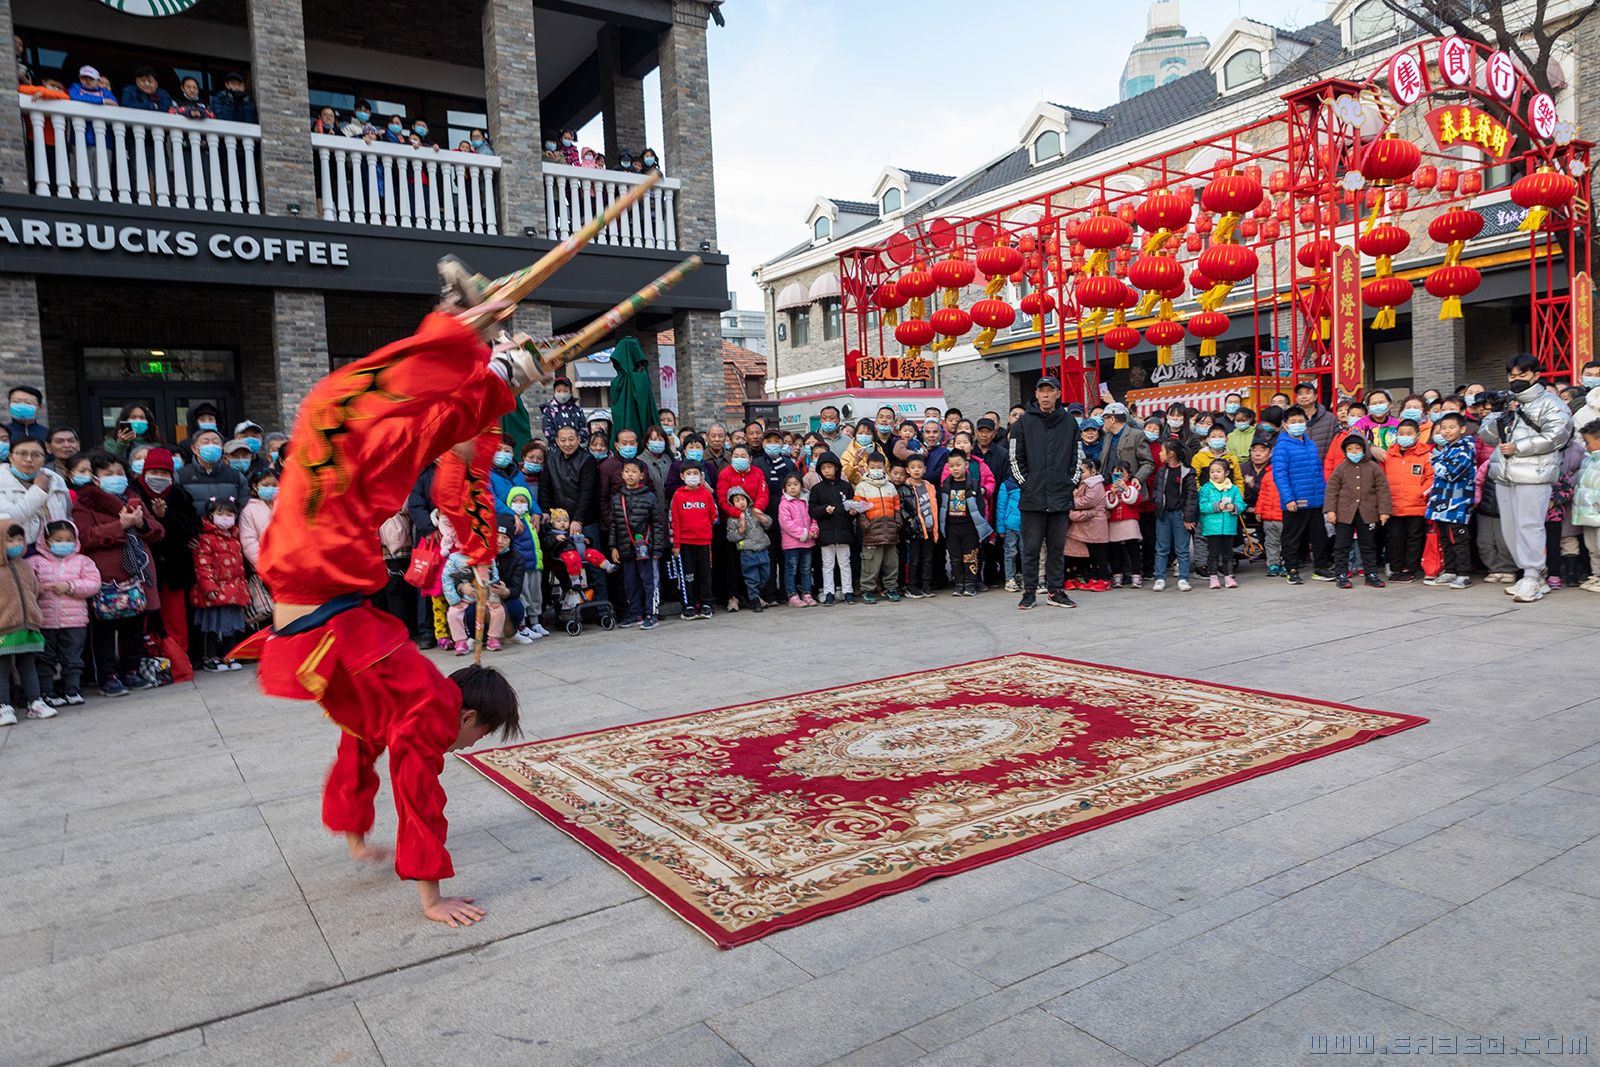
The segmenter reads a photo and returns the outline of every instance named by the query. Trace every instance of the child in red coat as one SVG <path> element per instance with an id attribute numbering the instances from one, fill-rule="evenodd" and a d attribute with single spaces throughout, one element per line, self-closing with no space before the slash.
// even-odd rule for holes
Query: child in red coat
<path id="1" fill-rule="evenodd" d="M 249 603 L 243 550 L 237 528 L 238 510 L 230 499 L 212 498 L 208 503 L 196 550 L 196 583 L 190 591 L 190 601 L 195 610 L 195 619 L 203 640 L 203 667 L 211 672 L 242 669 L 238 660 L 223 662 L 222 655 L 225 639 L 245 630 L 244 607 Z"/>

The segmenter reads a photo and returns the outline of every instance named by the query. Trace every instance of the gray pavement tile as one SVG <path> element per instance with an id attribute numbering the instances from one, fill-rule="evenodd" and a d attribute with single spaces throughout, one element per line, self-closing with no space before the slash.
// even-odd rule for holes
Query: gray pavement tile
<path id="1" fill-rule="evenodd" d="M 728 1012 L 720 1012 L 707 1021 L 719 1035 L 754 1064 L 770 1067 L 822 1064 L 992 991 L 995 985 L 919 946 L 914 946 L 794 987 Z"/>
<path id="2" fill-rule="evenodd" d="M 267 1063 L 284 1064 L 324 1065 L 331 1067 L 381 1067 L 384 1063 L 356 1007 L 346 1004 L 269 1028 L 217 1040 L 208 1032 L 204 1032 L 205 1045 L 159 1060 L 161 1067 L 245 1067 Z"/>
<path id="3" fill-rule="evenodd" d="M 1277 897 L 1284 897 L 1337 875 L 1392 850 L 1395 845 L 1377 838 L 1367 838 L 1333 851 L 1257 883 L 1254 887 L 1258 891 Z"/>
<path id="4" fill-rule="evenodd" d="M 1043 898 L 978 919 L 930 941 L 929 946 L 941 956 L 1003 987 L 1167 919 L 1167 914 L 1091 885 L 1080 884 Z"/>
<path id="5" fill-rule="evenodd" d="M 1464 821 L 1463 826 L 1522 838 L 1541 844 L 1561 849 L 1571 848 L 1600 834 L 1600 796 L 1549 787 L 1541 787 L 1490 808 Z"/>
<path id="6" fill-rule="evenodd" d="M 1316 971 L 1274 956 L 1219 929 L 1149 957 L 1043 1005 L 1043 1009 L 1138 1060 L 1153 1064 L 1177 1053 L 1321 978 Z"/>
<path id="7" fill-rule="evenodd" d="M 901 1035 L 894 1035 L 874 1042 L 829 1062 L 828 1067 L 897 1067 L 917 1061 L 925 1055 L 925 1051 Z"/>
<path id="8" fill-rule="evenodd" d="M 1014 857 L 951 877 L 935 879 L 902 893 L 771 935 L 762 941 L 813 975 L 820 976 L 838 971 L 868 958 L 931 938 L 941 939 L 976 916 L 993 915 L 1020 903 L 1053 893 L 1073 884 L 1070 878 L 1027 861 L 1031 855 Z M 892 899 L 893 907 L 879 907 Z"/>
<path id="9" fill-rule="evenodd" d="M 4 961 L 5 974 L 13 976 L 33 968 L 48 965 L 53 961 L 55 930 L 50 927 L 40 927 L 9 934 L 0 935 L 0 960 Z"/>
<path id="10" fill-rule="evenodd" d="M 1078 879 L 1088 879 L 1116 870 L 1226 829 L 1249 822 L 1267 813 L 1263 809 L 1233 798 L 1231 788 L 1145 812 L 1029 852 L 1028 859 Z"/>
<path id="11" fill-rule="evenodd" d="M 1120 968 L 1123 963 L 1100 952 L 1089 952 L 949 1010 L 903 1031 L 903 1035 L 928 1051 L 939 1049 L 1000 1021 L 1030 1009 Z"/>
<path id="12" fill-rule="evenodd" d="M 596 1067 L 673 1067 L 678 1064 L 687 1067 L 748 1067 L 749 1061 L 739 1054 L 703 1023 L 697 1023 L 666 1035 L 640 1043 L 627 1042 L 627 1047 L 603 1053 L 590 1062 Z"/>
<path id="13" fill-rule="evenodd" d="M 1417 1055 L 1379 1055 L 1377 1049 L 1384 1048 L 1392 1037 L 1455 1034 L 1455 1026 L 1332 979 L 1323 979 L 1202 1041 L 1165 1063 L 1170 1067 L 1260 1067 L 1265 1064 L 1300 1063 L 1305 1056 L 1340 1056 L 1363 1063 L 1397 1064 L 1419 1062 Z"/>
<path id="14" fill-rule="evenodd" d="M 997 1023 L 919 1061 L 925 1067 L 1012 1067 L 1023 1064 L 1070 1064 L 1088 1067 L 1137 1067 L 1138 1062 L 1062 1020 L 1043 1011 L 1032 1010 Z"/>
<path id="15" fill-rule="evenodd" d="M 1523 874 L 1520 880 L 1539 884 L 1593 897 L 1600 897 L 1600 839 L 1593 839 L 1555 857 Z"/>
<path id="16" fill-rule="evenodd" d="M 186 1029 L 75 1062 L 75 1067 L 137 1067 L 164 1062 L 169 1058 L 203 1047 L 204 1036 L 200 1027 Z"/>
<path id="17" fill-rule="evenodd" d="M 1358 874 L 1462 905 L 1556 856 L 1560 850 L 1522 839 L 1474 829 L 1458 823 L 1355 867 Z"/>
<path id="18" fill-rule="evenodd" d="M 1491 807 L 1493 803 L 1476 794 L 1440 807 L 1382 831 L 1369 840 L 1385 842 L 1397 846 L 1408 844 L 1456 824 Z"/>
<path id="19" fill-rule="evenodd" d="M 1553 780 L 1549 784 L 1562 789 L 1567 789 L 1594 795 L 1600 795 L 1600 760 Z"/>
<path id="20" fill-rule="evenodd" d="M 1590 1028 L 1600 1015 L 1600 989 L 1593 980 L 1595 959 L 1600 955 L 1600 901 L 1519 879 L 1488 893 L 1334 973 L 1339 980 L 1436 1017 L 1489 1034 L 1564 1033 Z"/>
<path id="21" fill-rule="evenodd" d="M 1260 890 L 1261 882 L 1255 887 L 1238 890 L 1140 930 L 1107 944 L 1101 949 L 1105 954 L 1125 963 L 1132 963 L 1190 939 L 1273 902 L 1279 898 Z"/>
<path id="22" fill-rule="evenodd" d="M 299 996 L 342 980 L 304 904 L 225 922 L 32 970 L 28 981 L 8 986 L 6 1010 L 0 1013 L 0 1048 L 9 1049 L 7 1059 L 19 1067 L 85 1055 L 239 1011 L 264 1002 Z"/>
<path id="23" fill-rule="evenodd" d="M 1193 908 L 1297 865 L 1300 858 L 1275 846 L 1237 838 L 1225 833 L 1196 841 L 1091 879 L 1091 883 L 1134 901 L 1173 914 Z"/>
<path id="24" fill-rule="evenodd" d="M 1349 871 L 1311 886 L 1222 926 L 1219 932 L 1246 939 L 1274 955 L 1327 974 L 1451 910 L 1451 903 Z"/>

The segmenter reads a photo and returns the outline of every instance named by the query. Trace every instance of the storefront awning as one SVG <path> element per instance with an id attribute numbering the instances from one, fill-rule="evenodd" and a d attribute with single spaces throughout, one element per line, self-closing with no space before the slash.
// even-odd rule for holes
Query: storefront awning
<path id="1" fill-rule="evenodd" d="M 841 290 L 839 277 L 830 271 L 819 276 L 812 284 L 809 291 L 809 300 L 813 302 L 840 296 Z"/>
<path id="2" fill-rule="evenodd" d="M 780 311 L 808 305 L 812 301 L 806 290 L 797 282 L 790 284 L 780 291 L 775 302 L 775 309 Z"/>

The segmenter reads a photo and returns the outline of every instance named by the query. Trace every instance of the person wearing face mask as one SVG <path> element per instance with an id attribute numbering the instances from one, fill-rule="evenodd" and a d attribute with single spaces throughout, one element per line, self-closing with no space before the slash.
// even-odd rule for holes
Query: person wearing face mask
<path id="1" fill-rule="evenodd" d="M 737 515 L 729 500 L 729 493 L 735 487 L 741 488 L 749 498 L 751 507 L 764 513 L 768 512 L 770 502 L 765 475 L 755 466 L 749 445 L 736 445 L 731 449 L 728 466 L 719 473 L 716 493 L 724 523 Z M 730 577 L 726 590 L 728 595 L 727 610 L 731 612 L 739 610 L 740 604 L 737 593 L 742 587 L 743 580 L 742 571 L 737 570 L 739 561 L 736 549 L 733 556 L 737 581 Z M 718 590 L 718 597 L 722 595 L 723 590 Z"/>
<path id="2" fill-rule="evenodd" d="M 1337 416 L 1318 400 L 1318 388 L 1316 382 L 1307 380 L 1299 383 L 1294 388 L 1294 403 L 1305 414 L 1307 427 L 1304 433 L 1317 447 L 1319 457 L 1325 455 L 1332 445 L 1334 436 L 1340 429 Z"/>
<path id="3" fill-rule="evenodd" d="M 544 162 L 563 164 L 564 159 L 559 149 L 559 144 L 557 140 L 548 138 L 543 141 L 542 158 Z"/>
<path id="4" fill-rule="evenodd" d="M 1035 401 L 1013 430 L 1011 441 L 1011 474 L 1018 485 L 1021 516 L 1023 594 L 1018 606 L 1022 610 L 1032 609 L 1037 601 L 1041 545 L 1045 552 L 1047 604 L 1068 608 L 1076 606 L 1062 587 L 1065 546 L 1080 468 L 1078 421 L 1060 406 L 1060 382 L 1053 376 L 1042 376 L 1035 387 Z"/>
<path id="5" fill-rule="evenodd" d="M 373 111 L 371 102 L 367 100 L 358 100 L 348 120 L 340 127 L 339 132 L 342 136 L 354 138 L 367 138 L 374 139 L 382 133 L 372 121 Z"/>
<path id="6" fill-rule="evenodd" d="M 511 549 L 521 558 L 523 580 L 520 594 L 525 610 L 523 625 L 516 636 L 519 643 L 529 643 L 549 634 L 541 621 L 543 609 L 543 563 L 539 530 L 541 516 L 534 493 L 529 487 L 519 486 L 509 490 L 506 503 L 510 516 Z"/>
<path id="7" fill-rule="evenodd" d="M 668 487 L 671 471 L 676 458 L 667 432 L 660 425 L 650 425 L 645 432 L 644 448 L 639 454 L 639 458 L 644 467 L 648 482 L 660 501 L 666 502 L 669 498 Z"/>
<path id="8" fill-rule="evenodd" d="M 599 459 L 599 486 L 603 517 L 608 504 L 623 487 L 622 466 L 627 460 L 638 459 L 641 451 L 637 433 L 629 428 L 617 432 L 615 450 L 607 451 L 604 458 Z M 609 549 L 609 524 L 602 524 L 606 526 L 603 531 L 608 539 L 605 547 Z"/>
<path id="9" fill-rule="evenodd" d="M 10 442 L 14 445 L 24 437 L 31 437 L 43 443 L 48 441 L 48 429 L 39 422 L 37 417 L 42 401 L 42 391 L 30 385 L 12 386 L 9 396 L 9 410 L 10 422 L 6 427 Z"/>
<path id="10" fill-rule="evenodd" d="M 73 504 L 67 481 L 47 467 L 44 447 L 37 439 L 26 437 L 21 439 L 10 449 L 8 461 L 0 464 L 0 521 L 23 525 L 27 545 L 36 543 L 45 522 L 62 520 L 71 517 Z"/>
<path id="11" fill-rule="evenodd" d="M 822 408 L 818 415 L 819 422 L 817 431 L 828 451 L 836 457 L 841 456 L 853 441 L 853 429 L 842 423 L 839 409 L 831 404 Z"/>
<path id="12" fill-rule="evenodd" d="M 684 438 L 686 457 L 674 470 L 681 483 L 673 494 L 668 509 L 668 526 L 672 554 L 681 568 L 683 597 L 682 618 L 686 621 L 710 619 L 714 616 L 713 602 L 715 598 L 711 546 L 717 536 L 717 517 L 719 510 L 715 492 L 707 482 L 699 459 L 691 458 L 693 434 Z"/>
<path id="13" fill-rule="evenodd" d="M 876 438 L 876 425 L 872 420 L 862 419 L 857 422 L 853 439 L 841 457 L 843 477 L 853 486 L 858 485 L 866 470 L 866 462 L 869 456 L 879 451 Z"/>
<path id="14" fill-rule="evenodd" d="M 571 129 L 562 131 L 560 136 L 558 150 L 561 156 L 561 162 L 566 165 L 576 167 L 581 166 L 582 161 L 581 152 L 577 144 L 577 133 Z"/>
<path id="15" fill-rule="evenodd" d="M 150 546 L 165 538 L 165 525 L 131 492 L 122 462 L 99 453 L 92 459 L 94 482 L 79 490 L 72 517 L 80 532 L 82 549 L 95 564 L 104 583 L 116 585 L 113 591 L 103 590 L 97 601 L 105 601 L 105 610 L 97 606 L 91 629 L 95 660 L 102 692 L 108 696 L 120 696 L 129 691 L 154 687 L 138 673 L 149 606 L 159 605 L 156 573 Z"/>
<path id="16" fill-rule="evenodd" d="M 126 460 L 131 450 L 136 446 L 157 444 L 161 442 L 161 431 L 156 425 L 147 406 L 140 404 L 130 404 L 123 408 L 112 428 L 106 435 L 101 448 L 109 454 Z"/>
<path id="17" fill-rule="evenodd" d="M 1600 407 L 1595 401 L 1600 398 L 1594 391 L 1600 390 L 1600 361 L 1590 361 L 1580 369 L 1579 390 L 1569 403 L 1569 408 L 1576 418 L 1575 422 L 1580 428 L 1587 425 L 1587 421 L 1581 417 L 1585 406 Z"/>
<path id="18" fill-rule="evenodd" d="M 527 484 L 520 480 L 521 472 L 516 459 L 516 453 L 510 441 L 502 437 L 497 444 L 491 460 L 490 478 L 492 494 L 497 512 L 504 512 L 510 489 Z"/>
<path id="19" fill-rule="evenodd" d="M 184 465 L 192 463 L 194 458 L 193 451 L 196 435 L 203 430 L 212 430 L 221 435 L 225 433 L 225 429 L 220 411 L 215 405 L 208 401 L 204 401 L 189 410 L 186 421 L 187 432 L 174 449 L 174 454 L 181 457 Z"/>
<path id="20" fill-rule="evenodd" d="M 551 400 L 542 405 L 540 411 L 543 436 L 552 442 L 561 428 L 570 427 L 581 434 L 587 431 L 587 419 L 582 408 L 577 402 L 571 380 L 566 377 L 557 377 L 552 384 L 553 395 Z"/>
<path id="21" fill-rule="evenodd" d="M 659 158 L 653 149 L 646 147 L 640 155 L 639 161 L 642 173 L 660 173 Z"/>
<path id="22" fill-rule="evenodd" d="M 759 454 L 753 456 L 754 467 L 764 476 L 767 488 L 767 504 L 764 510 L 773 522 L 773 530 L 778 529 L 779 510 L 784 494 L 784 485 L 790 477 L 799 477 L 799 468 L 785 450 L 782 433 L 775 429 L 765 431 L 760 437 Z M 770 576 L 763 594 L 764 598 L 773 602 L 778 601 L 784 573 L 783 545 L 781 537 L 773 537 L 771 542 L 769 554 L 771 558 Z"/>
<path id="23" fill-rule="evenodd" d="M 248 451 L 248 457 L 251 462 L 250 466 L 245 472 L 248 478 L 255 470 L 269 465 L 269 459 L 265 448 L 266 434 L 263 427 L 252 421 L 246 420 L 240 422 L 234 427 L 233 438 L 242 442 Z"/>
<path id="24" fill-rule="evenodd" d="M 1203 445 L 1203 436 L 1196 433 L 1192 427 L 1187 407 L 1180 403 L 1172 403 L 1162 416 L 1161 443 L 1174 443 L 1186 463 L 1192 462 L 1195 454 Z"/>
<path id="25" fill-rule="evenodd" d="M 1334 581 L 1333 560 L 1322 514 L 1326 491 L 1326 479 L 1321 456 L 1308 431 L 1309 424 L 1304 407 L 1297 406 L 1286 411 L 1284 429 L 1273 448 L 1272 461 L 1273 478 L 1284 512 L 1282 548 L 1287 580 L 1292 585 L 1304 584 L 1299 571 L 1309 545 L 1315 580 Z"/>
<path id="26" fill-rule="evenodd" d="M 1228 415 L 1232 422 L 1232 427 L 1227 436 L 1228 450 L 1242 465 L 1248 461 L 1251 447 L 1256 437 L 1255 412 L 1250 408 L 1241 405 Z"/>
<path id="27" fill-rule="evenodd" d="M 1414 583 L 1419 578 L 1427 528 L 1425 516 L 1434 477 L 1432 459 L 1433 445 L 1422 436 L 1422 424 L 1408 416 L 1396 426 L 1392 445 L 1380 454 L 1392 501 L 1392 516 L 1385 529 L 1390 582 Z M 1405 410 L 1411 412 L 1413 407 L 1408 403 Z"/>
<path id="28" fill-rule="evenodd" d="M 1477 434 L 1480 446 L 1490 446 L 1487 476 L 1496 486 L 1502 532 L 1522 577 L 1507 589 L 1515 601 L 1525 603 L 1542 599 L 1546 590 L 1543 574 L 1546 563 L 1547 541 L 1544 527 L 1553 486 L 1562 476 L 1563 453 L 1574 432 L 1570 408 L 1540 382 L 1542 372 L 1537 358 L 1524 352 L 1507 362 L 1508 386 L 1516 401 L 1515 409 L 1499 410 L 1485 417 Z"/>
<path id="29" fill-rule="evenodd" d="M 262 540 L 270 523 L 278 489 L 278 475 L 269 468 L 261 468 L 250 476 L 251 497 L 239 514 L 237 527 L 245 561 L 251 574 L 256 573 Z"/>
<path id="30" fill-rule="evenodd" d="M 168 449 L 158 447 L 147 450 L 141 460 L 130 460 L 131 493 L 163 527 L 164 537 L 147 545 L 154 560 L 158 592 L 160 627 L 170 641 L 174 656 L 174 679 L 180 681 L 192 676 L 187 653 L 189 638 L 187 596 L 195 581 L 194 553 L 201 527 L 200 516 L 189 494 L 176 484 L 173 455 Z M 136 474 L 131 469 L 133 462 L 141 462 Z"/>
<path id="31" fill-rule="evenodd" d="M 1365 413 L 1359 418 L 1352 417 L 1350 430 L 1367 439 L 1374 448 L 1380 450 L 1388 448 L 1393 441 L 1395 429 L 1400 420 L 1393 409 L 1392 397 L 1386 390 L 1376 389 L 1368 393 Z M 1425 408 L 1425 403 L 1417 396 L 1414 403 L 1419 412 Z"/>
<path id="32" fill-rule="evenodd" d="M 27 558 L 37 580 L 44 647 L 38 659 L 38 688 L 49 708 L 83 704 L 81 678 L 89 618 L 88 602 L 100 592 L 101 578 L 92 561 L 80 551 L 77 528 L 71 521 L 49 522 L 37 554 Z"/>
<path id="33" fill-rule="evenodd" d="M 252 95 L 247 91 L 244 76 L 237 72 L 230 72 L 224 76 L 224 88 L 212 96 L 210 106 L 217 119 L 221 120 L 254 124 L 259 123 L 257 107 Z"/>
<path id="34" fill-rule="evenodd" d="M 585 447 L 580 447 L 578 430 L 566 425 L 555 435 L 556 449 L 548 455 L 540 480 L 538 501 L 541 512 L 547 515 L 557 507 L 567 511 L 570 517 L 582 525 L 591 544 L 599 544 L 599 488 L 598 465 Z"/>
<path id="35" fill-rule="evenodd" d="M 17 722 L 10 679 L 14 665 L 22 684 L 19 703 L 24 705 L 29 719 L 46 719 L 54 716 L 56 711 L 41 699 L 37 660 L 45 645 L 38 583 L 34 569 L 23 556 L 26 545 L 22 527 L 6 523 L 6 556 L 0 563 L 0 570 L 7 572 L 0 579 L 0 727 L 13 725 Z"/>
<path id="36" fill-rule="evenodd" d="M 1347 564 L 1350 557 L 1350 544 L 1353 537 L 1360 541 L 1362 558 L 1369 561 L 1377 560 L 1377 539 L 1380 529 L 1388 524 L 1393 511 L 1391 492 L 1383 467 L 1371 453 L 1365 440 L 1352 434 L 1341 447 L 1344 459 L 1329 476 L 1325 489 L 1324 518 L 1335 526 L 1334 560 L 1340 568 L 1336 578 L 1338 588 L 1352 589 L 1351 573 Z M 1371 588 L 1383 588 L 1386 583 L 1378 575 L 1376 565 L 1368 563 L 1364 583 Z"/>
<path id="37" fill-rule="evenodd" d="M 186 464 L 178 475 L 178 483 L 190 496 L 198 512 L 213 498 L 229 500 L 236 505 L 248 497 L 247 472 L 250 466 L 248 447 L 238 440 L 231 441 L 224 447 L 220 433 L 213 429 L 203 429 L 192 438 L 193 462 Z M 242 460 L 245 470 L 240 470 L 225 457 Z"/>
<path id="38" fill-rule="evenodd" d="M 233 638 L 245 630 L 244 610 L 249 602 L 245 564 L 238 526 L 239 514 L 234 505 L 226 500 L 213 500 L 208 503 L 196 549 L 196 584 L 190 591 L 190 603 L 194 610 L 196 627 L 201 632 L 203 668 L 215 672 L 243 669 L 238 660 L 224 661 L 223 656 Z"/>
<path id="39" fill-rule="evenodd" d="M 383 131 L 379 139 L 385 143 L 405 145 L 409 145 L 410 132 L 403 115 L 397 115 L 389 118 L 383 125 Z"/>

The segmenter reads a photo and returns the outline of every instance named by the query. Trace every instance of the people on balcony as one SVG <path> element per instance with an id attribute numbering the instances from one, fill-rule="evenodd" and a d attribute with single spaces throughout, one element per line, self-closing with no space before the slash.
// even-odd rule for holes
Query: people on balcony
<path id="1" fill-rule="evenodd" d="M 121 98 L 121 106 L 132 109 L 166 113 L 172 110 L 173 100 L 166 90 L 160 88 L 155 70 L 149 66 L 137 67 L 134 73 L 134 82 L 124 88 Z"/>
<path id="2" fill-rule="evenodd" d="M 643 151 L 639 160 L 641 173 L 662 173 L 659 164 L 659 158 L 653 149 L 646 147 Z"/>
<path id="3" fill-rule="evenodd" d="M 341 125 L 338 120 L 336 109 L 325 105 L 319 110 L 316 118 L 311 121 L 311 132 L 316 134 L 337 135 L 341 132 Z"/>
<path id="4" fill-rule="evenodd" d="M 424 119 L 419 119 L 412 125 L 410 143 L 415 147 L 430 147 L 437 151 L 439 147 L 429 137 L 430 128 Z"/>
<path id="5" fill-rule="evenodd" d="M 560 162 L 572 166 L 581 166 L 581 154 L 577 144 L 577 135 L 575 130 L 563 130 L 560 137 L 560 146 L 559 150 L 561 157 Z"/>
<path id="6" fill-rule="evenodd" d="M 546 139 L 543 144 L 543 162 L 563 163 L 564 158 L 560 152 L 558 142 L 552 139 Z"/>
<path id="7" fill-rule="evenodd" d="M 255 124 L 260 122 L 257 107 L 252 95 L 247 90 L 244 76 L 237 72 L 229 72 L 224 79 L 224 89 L 212 95 L 210 106 L 216 118 L 221 120 Z"/>
<path id="8" fill-rule="evenodd" d="M 215 118 L 214 114 L 200 97 L 200 85 L 197 79 L 191 76 L 185 76 L 180 83 L 180 95 L 171 105 L 169 112 L 197 120 Z"/>
<path id="9" fill-rule="evenodd" d="M 85 65 L 80 67 L 78 80 L 69 90 L 69 96 L 71 100 L 82 103 L 106 106 L 117 106 L 117 101 L 97 69 L 92 66 Z M 91 132 L 89 143 L 93 144 L 93 136 Z"/>
<path id="10" fill-rule="evenodd" d="M 35 79 L 33 70 L 25 60 L 25 47 L 23 39 L 20 34 L 14 34 L 14 48 L 16 57 L 19 85 L 29 85 L 34 84 Z"/>
<path id="11" fill-rule="evenodd" d="M 471 151 L 477 154 L 483 154 L 490 155 L 494 154 L 494 150 L 484 130 L 475 128 L 470 131 L 468 142 Z"/>
<path id="12" fill-rule="evenodd" d="M 367 100 L 359 100 L 356 104 L 350 118 L 340 126 L 339 131 L 344 137 L 361 138 L 370 142 L 382 133 L 372 121 L 373 115 L 371 102 Z"/>

